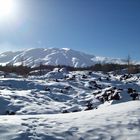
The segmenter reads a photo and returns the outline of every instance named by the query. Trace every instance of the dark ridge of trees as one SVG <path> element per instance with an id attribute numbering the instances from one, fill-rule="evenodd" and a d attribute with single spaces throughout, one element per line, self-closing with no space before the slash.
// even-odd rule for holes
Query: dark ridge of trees
<path id="1" fill-rule="evenodd" d="M 14 73 L 25 76 L 29 74 L 32 71 L 38 70 L 40 73 L 40 75 L 42 75 L 44 70 L 51 71 L 55 68 L 57 67 L 58 68 L 65 68 L 69 71 L 82 71 L 86 70 L 91 71 L 98 71 L 107 72 L 116 71 L 114 72 L 119 73 L 124 69 L 128 70 L 128 66 L 127 64 L 123 65 L 119 64 L 96 64 L 92 66 L 88 67 L 77 67 L 77 68 L 69 66 L 62 65 L 54 66 L 50 65 L 46 65 L 40 64 L 40 66 L 36 67 L 33 68 L 21 65 L 22 66 L 14 66 L 10 65 L 4 66 L 0 66 L 0 71 L 2 71 L 6 73 Z M 132 65 L 132 63 L 130 67 L 129 65 L 129 74 L 140 73 L 140 65 Z"/>
<path id="2" fill-rule="evenodd" d="M 21 75 L 28 75 L 29 73 L 32 69 L 30 67 L 24 66 L 10 66 L 6 65 L 8 66 L 0 66 L 0 71 L 2 71 L 6 73 L 15 73 Z"/>

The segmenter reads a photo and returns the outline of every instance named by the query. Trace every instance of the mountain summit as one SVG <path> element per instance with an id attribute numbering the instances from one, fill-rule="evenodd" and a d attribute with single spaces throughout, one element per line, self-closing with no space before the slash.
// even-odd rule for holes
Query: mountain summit
<path id="1" fill-rule="evenodd" d="M 82 52 L 77 51 L 67 48 L 31 48 L 33 49 L 28 49 L 21 51 L 12 52 L 12 51 L 5 52 L 0 54 L 0 64 L 3 65 L 9 64 L 17 66 L 22 64 L 26 66 L 39 66 L 40 64 L 49 65 L 66 65 L 76 67 L 84 67 L 93 65 L 99 63 L 124 63 L 124 61 L 120 59 L 114 59 L 103 57 L 99 57 L 92 55 L 87 54 Z"/>

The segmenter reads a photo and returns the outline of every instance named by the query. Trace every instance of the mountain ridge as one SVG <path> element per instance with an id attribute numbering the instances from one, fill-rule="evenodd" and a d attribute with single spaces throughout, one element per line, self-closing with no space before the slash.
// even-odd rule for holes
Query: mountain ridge
<path id="1" fill-rule="evenodd" d="M 89 54 L 83 52 L 77 51 L 67 48 L 29 48 L 31 49 L 26 49 L 22 51 L 10 51 L 4 52 L 0 54 L 0 65 L 13 65 L 18 66 L 24 63 L 25 66 L 31 66 L 33 67 L 41 65 L 39 64 L 50 65 L 65 65 L 75 67 L 85 67 L 94 65 L 98 63 L 104 64 L 105 63 L 109 63 L 122 64 L 126 63 L 125 60 L 120 59 L 116 59 L 105 57 L 101 57 Z"/>

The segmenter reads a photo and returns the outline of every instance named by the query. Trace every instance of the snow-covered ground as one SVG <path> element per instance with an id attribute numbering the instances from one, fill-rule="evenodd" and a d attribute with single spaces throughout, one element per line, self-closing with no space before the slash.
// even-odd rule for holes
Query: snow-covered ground
<path id="1" fill-rule="evenodd" d="M 138 140 L 140 136 L 140 101 L 130 101 L 130 102 L 113 105 L 108 107 L 90 111 L 74 113 L 49 115 L 25 115 L 17 116 L 19 115 L 11 116 L 0 116 L 0 135 L 2 140 L 58 140 L 112 140 Z"/>
<path id="2" fill-rule="evenodd" d="M 30 76 L 27 78 L 13 78 L 0 78 L 0 135 L 2 140 L 8 140 L 10 139 L 15 140 L 19 139 L 24 140 L 40 140 L 45 139 L 53 140 L 57 139 L 72 140 L 70 139 L 79 140 L 110 140 L 116 140 L 114 139 L 123 140 L 130 139 L 134 140 L 139 138 L 140 124 L 139 114 L 140 108 L 139 96 L 140 90 L 140 75 L 118 75 L 113 73 L 105 74 L 101 72 L 78 71 L 74 72 L 69 72 L 64 69 L 55 69 L 42 76 Z"/>

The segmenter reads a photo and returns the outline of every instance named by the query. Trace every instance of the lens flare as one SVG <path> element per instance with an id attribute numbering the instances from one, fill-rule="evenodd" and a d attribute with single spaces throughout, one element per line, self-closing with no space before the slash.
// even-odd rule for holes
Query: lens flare
<path id="1" fill-rule="evenodd" d="M 13 0 L 0 0 L 0 20 L 3 20 L 14 17 L 15 15 L 16 8 L 15 1 Z"/>

